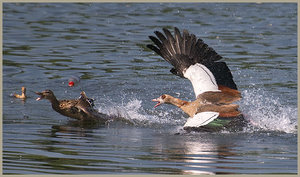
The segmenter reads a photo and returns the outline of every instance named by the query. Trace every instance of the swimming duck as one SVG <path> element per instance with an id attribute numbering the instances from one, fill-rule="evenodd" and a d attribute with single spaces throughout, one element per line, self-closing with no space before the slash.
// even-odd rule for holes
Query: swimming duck
<path id="1" fill-rule="evenodd" d="M 81 92 L 80 95 L 79 99 L 65 100 L 57 100 L 57 99 L 54 94 L 51 90 L 45 90 L 41 92 L 36 92 L 36 94 L 40 96 L 35 100 L 47 99 L 51 102 L 52 106 L 53 109 L 57 112 L 65 116 L 76 119 L 81 120 L 91 120 L 106 121 L 110 119 L 107 115 L 100 113 L 93 108 L 94 104 L 93 101 L 94 100 L 87 97 L 84 91 Z"/>
<path id="2" fill-rule="evenodd" d="M 173 66 L 170 72 L 180 77 L 189 79 L 191 82 L 197 99 L 193 101 L 186 101 L 164 94 L 158 98 L 151 101 L 159 102 L 154 106 L 156 107 L 164 103 L 171 104 L 177 106 L 190 116 L 184 126 L 184 128 L 205 126 L 218 118 L 229 118 L 241 116 L 241 113 L 238 109 L 238 105 L 232 103 L 241 99 L 241 94 L 238 90 L 230 70 L 225 62 L 216 62 L 223 58 L 200 39 L 197 39 L 195 35 L 190 33 L 186 30 L 181 34 L 178 28 L 174 27 L 174 37 L 168 29 L 163 28 L 164 34 L 158 31 L 155 31 L 156 37 L 150 35 L 149 38 L 155 43 L 146 46 L 159 55 Z"/>
<path id="3" fill-rule="evenodd" d="M 20 99 L 26 99 L 27 98 L 26 93 L 26 88 L 24 87 L 22 87 L 22 94 L 20 95 L 15 93 L 13 96 Z"/>

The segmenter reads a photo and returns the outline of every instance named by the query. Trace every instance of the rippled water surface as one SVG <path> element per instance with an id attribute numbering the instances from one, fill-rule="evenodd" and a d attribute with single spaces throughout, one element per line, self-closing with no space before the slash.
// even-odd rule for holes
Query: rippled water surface
<path id="1" fill-rule="evenodd" d="M 276 4 L 188 3 L 161 3 L 136 4 L 132 3 L 69 3 L 65 4 L 61 3 L 4 3 L 3 8 L 3 174 L 47 174 L 51 173 L 64 174 L 297 174 L 297 5 L 292 3 Z M 190 82 L 169 73 L 171 66 L 145 47 L 151 42 L 147 37 L 163 27 L 185 29 L 201 38 L 222 56 L 230 68 L 243 98 L 239 103 L 241 110 L 250 124 L 241 131 L 235 132 L 224 131 L 213 133 L 184 133 L 181 129 L 187 117 L 181 110 L 170 105 L 164 105 L 154 109 L 151 100 L 165 93 L 179 97 L 185 100 L 194 100 L 194 94 Z M 105 125 L 85 124 L 63 116 L 52 110 L 49 101 L 35 101 L 35 91 L 41 91 L 45 89 L 51 89 L 59 99 L 78 98 L 80 91 L 84 90 L 89 97 L 94 98 L 97 110 L 106 114 L 121 116 L 126 120 Z M 26 87 L 29 98 L 25 102 L 12 97 L 12 93 L 20 93 L 22 85 Z M 79 76 L 81 80 L 77 87 L 69 88 L 66 83 L 71 76 Z"/>

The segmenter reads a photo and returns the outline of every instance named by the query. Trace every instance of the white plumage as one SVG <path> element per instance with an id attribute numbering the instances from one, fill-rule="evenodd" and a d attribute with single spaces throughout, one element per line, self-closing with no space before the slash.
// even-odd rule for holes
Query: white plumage
<path id="1" fill-rule="evenodd" d="M 183 76 L 190 80 L 193 86 L 195 94 L 196 97 L 202 93 L 209 91 L 220 91 L 217 84 L 214 76 L 210 70 L 205 66 L 201 64 L 197 63 L 193 65 L 192 65 L 182 73 L 185 75 Z"/>
<path id="2" fill-rule="evenodd" d="M 183 76 L 190 80 L 193 86 L 196 98 L 201 94 L 208 91 L 213 91 L 220 92 L 214 76 L 208 68 L 202 64 L 197 63 L 193 65 L 192 65 L 182 73 L 185 75 Z M 198 127 L 206 125 L 211 122 L 219 116 L 219 112 L 201 112 L 189 118 L 185 124 L 184 127 Z"/>
<path id="3" fill-rule="evenodd" d="M 211 122 L 217 118 L 218 118 L 219 114 L 218 112 L 212 112 L 206 111 L 208 112 L 202 112 L 198 113 L 192 117 L 188 118 L 187 122 L 185 123 L 184 128 L 187 127 L 198 127 L 206 125 Z"/>

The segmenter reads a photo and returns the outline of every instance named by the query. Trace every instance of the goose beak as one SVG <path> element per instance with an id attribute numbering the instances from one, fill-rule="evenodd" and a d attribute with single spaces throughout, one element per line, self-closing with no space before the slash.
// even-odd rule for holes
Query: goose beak
<path id="1" fill-rule="evenodd" d="M 155 99 L 152 99 L 153 102 L 159 102 L 153 107 L 155 108 L 162 104 L 160 100 L 159 99 L 159 98 Z"/>

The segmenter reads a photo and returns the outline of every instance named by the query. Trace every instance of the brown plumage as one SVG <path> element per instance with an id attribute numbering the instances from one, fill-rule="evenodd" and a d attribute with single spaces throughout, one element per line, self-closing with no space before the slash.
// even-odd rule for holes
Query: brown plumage
<path id="1" fill-rule="evenodd" d="M 224 86 L 220 86 L 218 87 L 221 92 L 215 92 L 211 91 L 205 92 L 197 96 L 197 98 L 201 98 L 201 99 L 206 101 L 206 103 L 224 104 L 228 104 L 239 100 L 241 99 L 241 95 L 239 91 L 232 89 L 229 88 Z"/>
<path id="2" fill-rule="evenodd" d="M 42 92 L 36 92 L 36 94 L 40 96 L 40 97 L 35 100 L 47 99 L 51 102 L 52 108 L 57 112 L 65 116 L 76 119 L 83 120 L 93 120 L 106 121 L 110 119 L 107 115 L 100 113 L 93 108 L 93 100 L 88 98 L 85 93 L 84 91 L 80 92 L 81 96 L 79 99 L 63 100 L 57 100 L 57 99 L 54 94 L 51 90 L 46 90 Z"/>
<path id="3" fill-rule="evenodd" d="M 200 112 L 204 112 L 209 111 L 218 112 L 220 117 L 235 117 L 240 115 L 241 114 L 239 110 L 238 109 L 239 106 L 235 104 L 231 104 L 232 102 L 240 100 L 241 96 L 239 92 L 231 92 L 231 94 L 225 93 L 227 92 L 205 92 L 199 95 L 197 99 L 195 101 L 191 101 L 191 102 L 172 97 L 172 96 L 165 94 L 156 99 L 151 100 L 158 102 L 156 106 L 154 107 L 156 107 L 163 103 L 172 104 L 178 107 L 191 117 Z"/>

